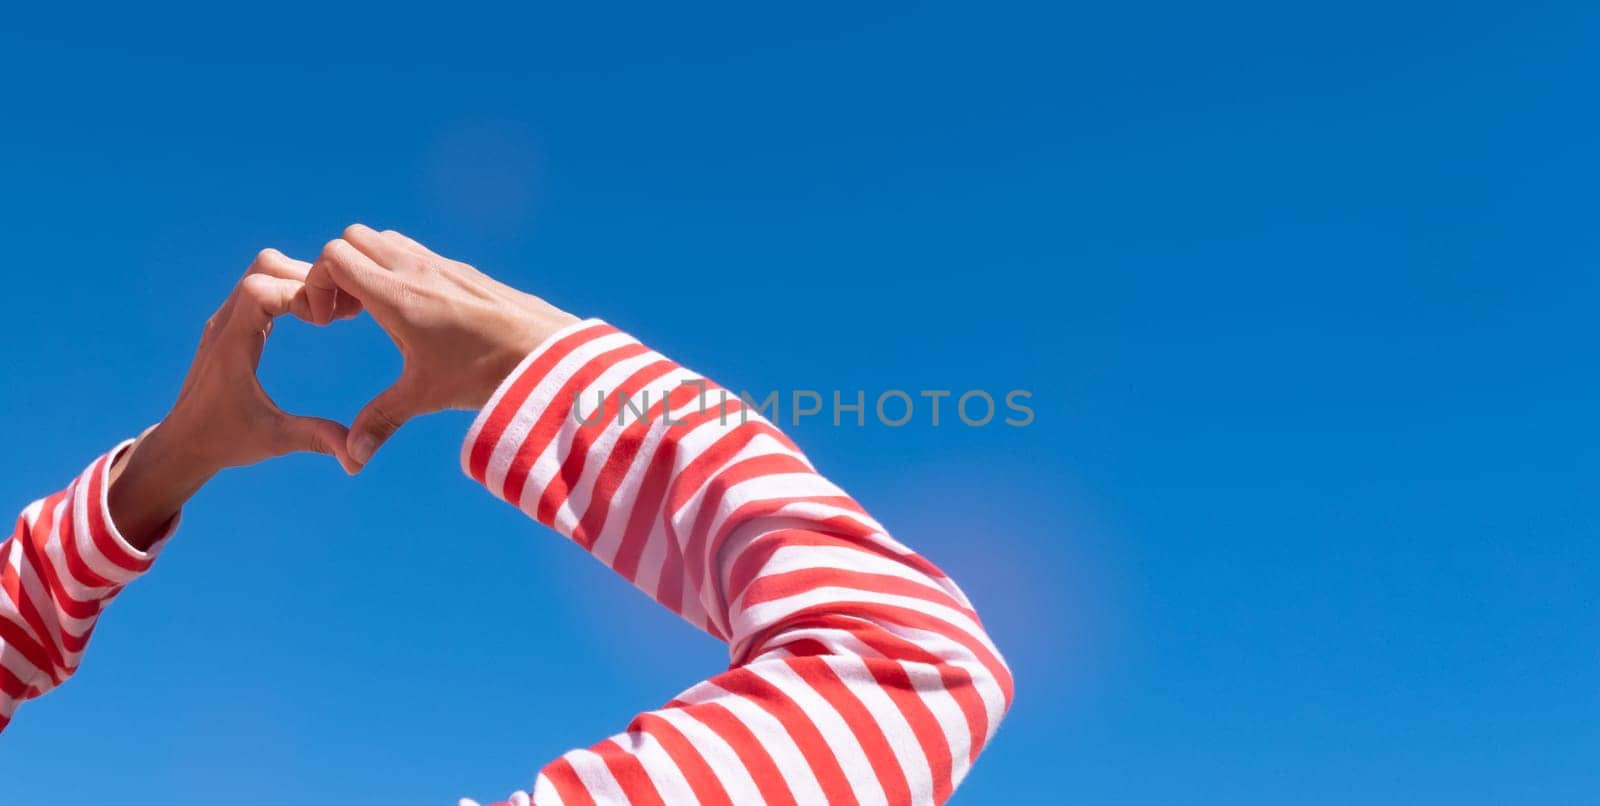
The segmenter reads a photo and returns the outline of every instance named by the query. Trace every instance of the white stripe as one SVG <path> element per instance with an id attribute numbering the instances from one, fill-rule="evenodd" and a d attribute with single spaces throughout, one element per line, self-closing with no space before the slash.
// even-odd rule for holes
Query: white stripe
<path id="1" fill-rule="evenodd" d="M 571 377 L 597 355 L 635 342 L 632 338 L 623 333 L 614 333 L 595 338 L 578 346 L 537 382 L 528 397 L 517 411 L 493 449 L 485 476 L 485 485 L 498 495 L 503 488 L 505 479 L 512 463 L 531 429 Z"/>
<path id="2" fill-rule="evenodd" d="M 937 667 L 927 664 L 902 661 L 901 665 L 905 670 L 918 695 L 934 716 L 942 731 L 950 751 L 952 763 L 952 787 L 958 784 L 965 776 L 970 766 L 971 739 L 965 716 L 959 705 L 945 688 Z"/>
<path id="3" fill-rule="evenodd" d="M 31 661 L 18 650 L 0 641 L 0 665 L 4 667 L 28 688 L 37 687 L 47 690 L 54 687 L 47 670 L 34 666 Z M 0 592 L 0 618 L 12 623 L 31 635 L 31 631 L 14 612 L 7 596 Z"/>
<path id="4" fill-rule="evenodd" d="M 742 632 L 779 623 L 785 618 L 808 608 L 819 606 L 833 606 L 845 603 L 877 604 L 911 610 L 943 622 L 974 640 L 998 657 L 998 653 L 981 627 L 967 615 L 950 607 L 919 598 L 839 585 L 825 585 L 802 591 L 793 595 L 748 606 L 736 614 L 736 628 Z"/>
<path id="5" fill-rule="evenodd" d="M 541 451 L 530 466 L 518 498 L 529 515 L 536 515 L 538 501 L 550 483 L 559 476 L 561 467 L 571 453 L 573 440 L 584 426 L 577 418 L 580 414 L 592 419 L 601 414 L 605 403 L 595 401 L 595 392 L 604 392 L 608 401 L 613 401 L 622 382 L 638 370 L 664 358 L 656 353 L 647 350 L 643 354 L 619 361 L 606 368 L 579 392 L 577 410 L 569 412 L 560 424 L 556 435 Z M 557 409 L 567 409 L 572 402 L 569 398 L 550 402 Z M 558 531 L 565 536 L 572 535 L 572 522 L 558 526 Z M 604 427 L 602 433 L 614 430 Z"/>
<path id="6" fill-rule="evenodd" d="M 562 806 L 563 802 L 555 786 L 542 772 L 537 776 L 531 799 L 542 806 Z"/>
<path id="7" fill-rule="evenodd" d="M 680 709 L 668 708 L 654 712 L 679 730 L 710 767 L 732 802 L 736 804 L 761 804 L 765 803 L 753 778 L 731 746 L 713 730 Z"/>
<path id="8" fill-rule="evenodd" d="M 610 499 L 606 522 L 592 549 L 592 553 L 609 567 L 613 567 L 641 488 L 657 451 L 671 430 L 663 424 L 659 411 L 651 415 L 651 425 L 647 430 L 621 484 Z M 670 412 L 671 418 L 676 421 L 694 409 L 696 403 L 691 402 Z M 650 525 L 653 533 L 661 529 L 659 517 L 654 517 Z M 652 587 L 646 593 L 654 593 Z"/>
<path id="9" fill-rule="evenodd" d="M 865 806 L 887 805 L 887 796 L 866 759 L 867 755 L 847 724 L 830 703 L 794 672 L 785 662 L 752 664 L 745 668 L 778 688 L 800 707 L 802 717 L 808 719 L 819 731 L 839 762 L 856 797 Z"/>
<path id="10" fill-rule="evenodd" d="M 84 620 L 73 620 L 73 631 L 80 635 L 97 620 L 100 602 L 116 590 L 115 586 L 89 586 L 82 583 L 69 569 L 65 555 L 66 547 L 61 528 L 67 502 L 65 498 L 57 503 L 51 524 L 52 532 L 44 542 L 42 554 L 68 595 L 77 602 L 96 605 L 96 615 Z"/>
<path id="11" fill-rule="evenodd" d="M 588 319 L 562 328 L 543 341 L 520 360 L 516 368 L 501 381 L 470 426 L 462 446 L 461 463 L 463 471 L 471 475 L 470 458 L 488 418 L 497 408 L 516 381 L 526 374 L 531 365 L 556 344 L 573 334 L 604 326 L 604 322 L 597 319 Z"/>
<path id="12" fill-rule="evenodd" d="M 699 705 L 715 702 L 723 707 L 756 736 L 762 747 L 772 758 L 788 789 L 798 804 L 826 803 L 826 797 L 816 776 L 799 747 L 782 723 L 761 707 L 742 696 L 731 693 L 710 682 L 704 682 L 677 698 L 689 704 Z"/>
<path id="13" fill-rule="evenodd" d="M 624 804 L 628 802 L 627 796 L 620 784 L 614 777 L 600 755 L 585 748 L 567 752 L 564 756 L 574 770 L 593 800 L 601 804 L 615 803 Z"/>
<path id="14" fill-rule="evenodd" d="M 685 499 L 681 507 L 670 515 L 673 526 L 685 541 L 689 540 L 705 506 L 713 504 L 708 494 L 710 486 L 716 483 L 727 469 L 739 463 L 766 456 L 778 456 L 796 458 L 795 454 L 769 435 L 760 434 L 743 446 L 712 472 L 707 474 L 700 487 Z M 713 567 L 718 549 L 710 544 L 719 532 L 713 525 L 701 539 L 703 550 L 702 555 L 692 559 L 696 574 L 704 581 L 716 580 L 718 572 Z M 713 591 L 709 585 L 703 585 L 703 603 L 709 610 L 722 611 L 726 609 L 725 603 L 713 600 Z M 724 495 L 716 503 L 719 512 L 725 515 L 729 513 L 730 500 Z M 680 469 L 687 466 L 687 462 L 680 451 Z"/>
<path id="15" fill-rule="evenodd" d="M 836 570 L 846 572 L 891 576 L 927 588 L 930 593 L 947 596 L 947 591 L 923 573 L 904 564 L 861 549 L 842 544 L 838 546 L 788 545 L 773 551 L 759 576 L 767 576 L 809 570 Z"/>
<path id="16" fill-rule="evenodd" d="M 885 623 L 879 625 L 888 632 L 908 641 L 941 660 L 943 664 L 966 672 L 971 679 L 973 688 L 984 704 L 987 727 L 985 743 L 992 738 L 1005 711 L 1005 697 L 998 681 L 988 668 L 974 658 L 970 650 L 940 634 L 894 624 Z"/>
<path id="17" fill-rule="evenodd" d="M 95 544 L 90 527 L 89 505 L 90 476 L 87 472 L 75 482 L 71 498 L 75 543 L 80 556 L 92 572 L 116 585 L 123 585 L 138 576 L 137 572 L 125 569 L 112 563 Z M 109 481 L 102 477 L 101 482 L 102 494 L 107 489 Z M 102 502 L 94 502 L 94 506 L 100 506 Z"/>
<path id="18" fill-rule="evenodd" d="M 626 425 L 618 427 L 613 416 L 607 427 L 601 430 L 591 443 L 582 476 L 556 512 L 555 521 L 557 530 L 566 535 L 571 535 L 576 528 L 582 516 L 588 509 L 593 498 L 600 473 L 604 468 L 622 435 L 626 432 Z M 655 381 L 675 388 L 680 381 L 694 379 L 693 375 L 680 367 L 674 367 Z M 658 400 L 658 396 L 652 395 L 652 404 Z M 592 542 L 599 535 L 588 535 Z"/>
<path id="19" fill-rule="evenodd" d="M 798 640 L 807 639 L 822 644 L 833 655 L 867 657 L 884 657 L 881 653 L 867 645 L 850 632 L 842 629 L 814 627 L 816 628 L 787 629 L 771 638 L 775 641 L 781 641 L 786 644 Z M 839 616 L 839 618 L 857 621 L 866 629 L 876 629 L 876 625 L 869 621 L 852 616 Z"/>
<path id="20" fill-rule="evenodd" d="M 22 652 L 0 640 L 0 663 L 27 687 L 53 688 L 53 682 L 50 670 L 36 666 Z M 22 617 L 17 605 L 13 603 L 9 594 L 0 591 L 0 618 L 10 623 L 22 632 L 38 641 L 40 639 Z M 0 543 L 0 554 L 5 564 L 20 578 L 23 553 L 12 539 Z M 19 590 L 19 596 L 27 596 L 26 592 Z"/>
<path id="21" fill-rule="evenodd" d="M 675 521 L 693 523 L 694 512 L 685 513 L 705 496 L 706 488 L 715 481 L 719 473 L 738 462 L 764 455 L 783 455 L 798 459 L 799 455 L 767 432 L 757 431 L 749 441 L 715 467 L 707 468 L 699 487 L 692 491 L 680 509 L 671 513 Z M 693 426 L 687 431 L 679 430 L 677 444 L 678 469 L 682 470 L 708 452 L 721 440 L 740 429 L 736 419 L 723 423 L 716 417 Z M 815 475 L 813 471 L 806 475 Z"/>
<path id="22" fill-rule="evenodd" d="M 693 790 L 670 756 L 653 736 L 643 731 L 631 731 L 612 737 L 610 741 L 637 757 L 665 804 L 693 803 L 697 801 Z"/>
<path id="23" fill-rule="evenodd" d="M 767 502 L 773 504 L 772 511 L 762 516 L 769 517 L 777 514 L 794 499 L 816 497 L 845 497 L 844 491 L 820 475 L 808 472 L 791 472 L 760 475 L 738 482 L 726 488 L 716 515 L 709 524 L 708 534 L 714 536 L 723 532 L 727 522 L 741 507 L 754 502 Z"/>
<path id="24" fill-rule="evenodd" d="M 863 659 L 851 657 L 825 656 L 821 660 L 832 669 L 866 708 L 886 738 L 909 785 L 912 803 L 931 802 L 933 788 L 932 771 L 927 757 L 911 726 L 897 704 L 891 699 L 868 669 Z"/>

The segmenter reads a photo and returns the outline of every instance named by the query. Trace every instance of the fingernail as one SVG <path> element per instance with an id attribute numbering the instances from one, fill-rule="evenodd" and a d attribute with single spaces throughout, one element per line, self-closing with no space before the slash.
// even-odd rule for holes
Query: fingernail
<path id="1" fill-rule="evenodd" d="M 377 446 L 378 442 L 372 434 L 362 434 L 356 440 L 351 449 L 351 456 L 355 461 L 364 465 L 369 461 Z"/>

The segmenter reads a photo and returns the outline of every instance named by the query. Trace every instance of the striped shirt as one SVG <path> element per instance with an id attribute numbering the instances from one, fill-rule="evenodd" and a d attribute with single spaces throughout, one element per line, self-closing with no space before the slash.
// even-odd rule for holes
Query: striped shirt
<path id="1" fill-rule="evenodd" d="M 548 338 L 504 381 L 472 425 L 462 450 L 463 469 L 491 492 L 579 545 L 661 604 L 730 646 L 730 666 L 659 708 L 639 715 L 620 733 L 551 761 L 511 804 L 924 804 L 945 802 L 995 731 L 1012 698 L 1012 677 L 965 595 L 940 570 L 896 541 L 848 495 L 819 474 L 793 442 L 740 399 L 603 322 L 587 319 Z M 6 548 L 6 599 L 0 601 L 0 648 L 9 670 L 3 714 L 70 674 L 97 612 L 151 557 L 128 550 L 104 511 L 105 458 L 67 491 L 30 508 Z M 122 573 L 55 584 L 62 571 Z M 57 511 L 65 505 L 82 518 L 64 523 Z"/>
<path id="2" fill-rule="evenodd" d="M 107 497 L 110 470 L 115 457 L 130 444 L 131 439 L 95 461 L 64 490 L 30 504 L 18 518 L 11 536 L 0 544 L 0 732 L 8 725 L 19 703 L 56 687 L 77 669 L 86 643 L 102 610 L 123 587 L 150 567 L 155 555 L 176 526 L 176 519 L 148 552 L 135 549 L 118 532 L 110 515 Z"/>

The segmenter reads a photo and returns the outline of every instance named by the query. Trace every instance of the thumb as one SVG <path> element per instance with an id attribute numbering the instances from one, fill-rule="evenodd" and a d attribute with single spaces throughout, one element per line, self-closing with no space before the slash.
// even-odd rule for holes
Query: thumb
<path id="1" fill-rule="evenodd" d="M 350 459 L 347 449 L 348 429 L 338 422 L 316 417 L 282 414 L 280 421 L 280 447 L 285 453 L 298 451 L 318 453 L 335 457 L 347 473 L 355 473 L 360 467 Z"/>
<path id="2" fill-rule="evenodd" d="M 360 411 L 351 427 L 348 439 L 348 453 L 358 469 L 366 464 L 379 447 L 409 419 L 425 412 L 416 401 L 416 397 L 410 393 L 407 382 L 403 379 L 377 396 Z"/>

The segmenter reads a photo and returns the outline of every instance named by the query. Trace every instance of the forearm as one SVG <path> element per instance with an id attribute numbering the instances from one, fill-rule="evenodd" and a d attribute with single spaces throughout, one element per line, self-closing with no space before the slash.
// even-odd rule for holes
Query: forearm
<path id="1" fill-rule="evenodd" d="M 159 424 L 145 431 L 117 460 L 111 471 L 108 499 L 111 515 L 119 530 L 134 548 L 144 551 L 159 537 L 185 504 L 217 471 L 185 445 L 186 440 L 164 424 Z"/>
<path id="2" fill-rule="evenodd" d="M 25 508 L 12 535 L 0 544 L 0 730 L 19 703 L 54 688 L 76 671 L 89 637 L 103 609 L 128 583 L 148 569 L 165 536 L 174 526 L 176 509 L 147 531 L 137 546 L 122 533 L 111 514 L 111 464 L 130 457 L 128 444 L 98 459 L 65 489 Z M 136 468 L 136 478 L 146 471 Z"/>
<path id="3" fill-rule="evenodd" d="M 936 803 L 946 799 L 994 731 L 1011 700 L 1011 676 L 965 597 L 941 571 L 894 540 L 855 501 L 821 475 L 786 436 L 734 396 L 602 323 L 591 322 L 559 332 L 504 383 L 475 425 L 462 458 L 466 471 L 500 496 L 569 537 L 683 618 L 730 643 L 733 668 L 686 692 L 666 707 L 640 716 L 621 735 L 553 762 L 540 777 L 533 800 L 620 802 L 776 798 Z"/>

